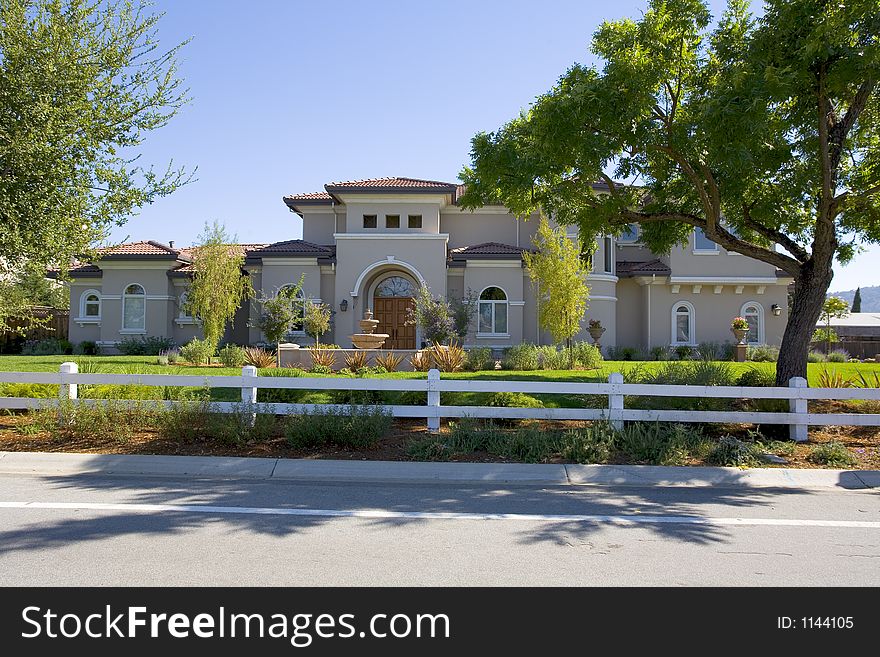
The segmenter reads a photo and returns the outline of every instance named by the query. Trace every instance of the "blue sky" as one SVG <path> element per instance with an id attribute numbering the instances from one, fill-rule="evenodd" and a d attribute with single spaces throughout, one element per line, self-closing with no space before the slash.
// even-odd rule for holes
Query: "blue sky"
<path id="1" fill-rule="evenodd" d="M 301 220 L 281 203 L 283 194 L 321 190 L 325 182 L 394 175 L 453 181 L 468 158 L 470 138 L 478 131 L 496 129 L 546 89 L 574 62 L 592 63 L 588 48 L 590 37 L 602 20 L 639 15 L 646 2 L 625 0 L 612 3 L 583 1 L 457 0 L 433 3 L 381 0 L 370 2 L 256 0 L 250 3 L 230 0 L 156 0 L 155 7 L 166 14 L 159 25 L 160 40 L 168 46 L 192 37 L 181 55 L 180 71 L 194 99 L 168 126 L 149 136 L 141 158 L 162 168 L 169 160 L 198 169 L 196 182 L 146 208 L 111 235 L 113 240 L 140 239 L 175 240 L 179 246 L 194 242 L 206 221 L 219 220 L 244 243 L 301 238 Z M 880 283 L 880 276 L 867 263 L 880 252 L 876 247 L 836 273 L 833 291 Z M 725 3 L 716 0 L 710 3 L 717 15 Z"/>

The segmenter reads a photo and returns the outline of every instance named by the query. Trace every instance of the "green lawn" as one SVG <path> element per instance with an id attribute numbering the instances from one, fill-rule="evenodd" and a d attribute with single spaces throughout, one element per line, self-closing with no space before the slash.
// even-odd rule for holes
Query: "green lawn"
<path id="1" fill-rule="evenodd" d="M 0 355 L 0 371 L 37 371 L 56 372 L 61 363 L 70 360 L 80 363 L 80 370 L 107 373 L 158 374 L 178 374 L 198 376 L 215 375 L 240 375 L 240 368 L 175 366 L 164 366 L 156 364 L 156 356 L 16 356 Z M 516 380 L 537 381 L 544 380 L 578 382 L 605 381 L 611 372 L 626 372 L 638 367 L 651 372 L 665 366 L 664 362 L 624 362 L 606 361 L 598 369 L 586 371 L 581 370 L 565 371 L 538 371 L 522 372 L 502 370 L 443 374 L 443 378 Z M 846 377 L 855 376 L 859 371 L 872 378 L 875 372 L 880 374 L 880 363 L 809 363 L 808 368 L 809 385 L 817 386 L 819 374 L 824 370 L 840 372 Z M 772 372 L 775 368 L 775 363 L 729 363 L 735 377 L 749 368 L 758 368 Z M 415 372 L 401 372 L 382 376 L 389 378 L 424 378 L 426 374 Z"/>

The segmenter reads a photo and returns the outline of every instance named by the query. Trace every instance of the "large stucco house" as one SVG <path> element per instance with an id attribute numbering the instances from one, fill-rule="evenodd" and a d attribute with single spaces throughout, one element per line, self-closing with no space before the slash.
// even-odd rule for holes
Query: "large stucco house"
<path id="1" fill-rule="evenodd" d="M 302 220 L 302 239 L 266 244 L 241 244 L 247 271 L 259 296 L 265 297 L 304 277 L 304 295 L 330 305 L 335 311 L 333 331 L 322 340 L 350 348 L 350 337 L 368 308 L 379 321 L 378 332 L 391 335 L 385 347 L 408 350 L 422 344 L 417 329 L 406 324 L 406 311 L 418 286 L 426 284 L 434 295 L 461 298 L 470 289 L 480 297 L 478 313 L 466 344 L 501 348 L 524 341 L 547 344 L 551 339 L 539 329 L 536 297 L 523 264 L 523 250 L 530 248 L 538 217 L 515 218 L 504 206 L 488 206 L 471 213 L 456 204 L 463 189 L 456 184 L 407 178 L 383 178 L 326 184 L 324 191 L 286 196 L 283 203 Z M 591 293 L 582 339 L 587 339 L 586 319 L 598 319 L 606 329 L 601 345 L 646 348 L 731 340 L 730 320 L 744 315 L 752 325 L 749 342 L 779 344 L 787 318 L 787 285 L 792 281 L 770 265 L 722 249 L 696 231 L 687 245 L 660 256 L 642 245 L 636 228 L 620 238 L 603 238 L 592 258 Z M 198 322 L 180 310 L 190 280 L 193 249 L 150 241 L 125 244 L 103 250 L 101 260 L 71 270 L 71 341 L 94 340 L 108 350 L 128 335 L 168 336 L 181 345 L 200 333 Z M 264 340 L 254 320 L 260 315 L 257 301 L 251 301 L 239 310 L 225 340 L 239 344 L 256 344 Z M 294 334 L 291 341 L 307 340 Z"/>

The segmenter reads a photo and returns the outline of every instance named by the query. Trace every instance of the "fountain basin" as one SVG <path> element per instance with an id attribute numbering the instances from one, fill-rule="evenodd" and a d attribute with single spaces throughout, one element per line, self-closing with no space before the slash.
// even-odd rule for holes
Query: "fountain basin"
<path id="1" fill-rule="evenodd" d="M 381 334 L 365 333 L 363 334 L 354 334 L 350 336 L 350 338 L 354 346 L 359 349 L 379 349 L 384 343 L 389 336 L 389 334 Z"/>

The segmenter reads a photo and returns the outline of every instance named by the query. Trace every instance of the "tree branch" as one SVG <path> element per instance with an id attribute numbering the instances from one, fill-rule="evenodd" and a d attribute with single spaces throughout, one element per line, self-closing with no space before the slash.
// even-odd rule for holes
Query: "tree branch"
<path id="1" fill-rule="evenodd" d="M 842 120 L 834 124 L 829 136 L 831 164 L 834 170 L 838 168 L 843 149 L 843 143 L 860 115 L 865 108 L 870 97 L 876 86 L 876 81 L 872 79 L 867 79 L 860 86 Z"/>
<path id="2" fill-rule="evenodd" d="M 802 263 L 808 261 L 809 255 L 803 247 L 783 233 L 779 231 L 772 229 L 756 221 L 752 218 L 750 213 L 751 207 L 744 203 L 742 206 L 742 212 L 743 222 L 748 228 L 771 241 L 779 244 L 793 255 L 796 259 Z"/>

